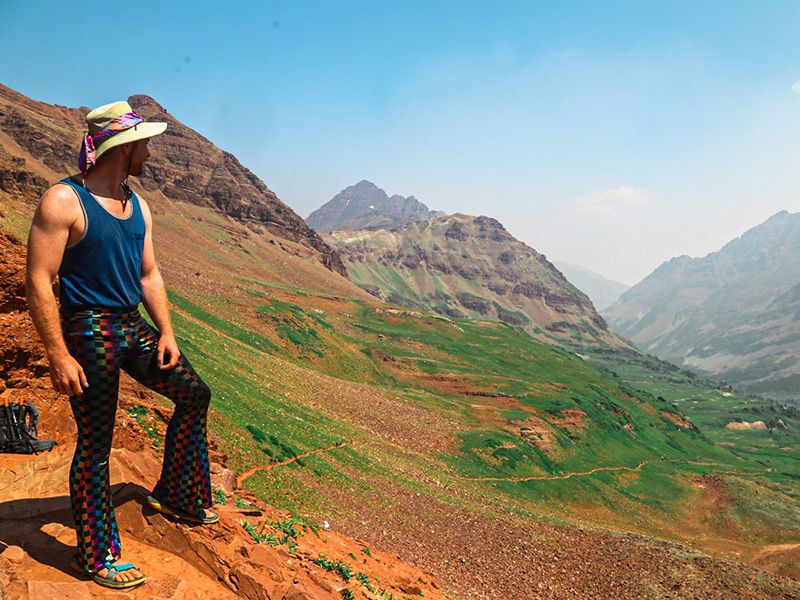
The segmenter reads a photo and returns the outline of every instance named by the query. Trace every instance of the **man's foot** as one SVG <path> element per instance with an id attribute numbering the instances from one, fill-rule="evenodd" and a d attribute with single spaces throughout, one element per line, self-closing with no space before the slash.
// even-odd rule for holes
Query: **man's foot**
<path id="1" fill-rule="evenodd" d="M 120 560 L 114 561 L 113 556 L 108 556 L 103 567 L 96 571 L 87 573 L 84 569 L 76 554 L 71 562 L 71 566 L 76 572 L 89 577 L 98 584 L 107 587 L 115 589 L 125 589 L 135 587 L 146 581 L 146 577 L 133 564 L 125 563 Z"/>
<path id="2" fill-rule="evenodd" d="M 208 509 L 203 508 L 198 510 L 198 512 L 193 514 L 170 506 L 161 501 L 151 494 L 147 497 L 147 501 L 150 506 L 163 514 L 197 524 L 210 524 L 218 522 L 220 518 L 219 514 Z"/>
<path id="3" fill-rule="evenodd" d="M 110 565 L 110 568 L 105 567 L 95 572 L 93 579 L 99 583 L 98 578 L 107 581 L 117 582 L 122 584 L 132 582 L 138 579 L 142 579 L 136 584 L 144 582 L 144 576 L 136 567 L 124 569 L 120 568 L 130 563 L 125 563 L 121 559 Z M 111 570 L 111 576 L 109 574 Z"/>

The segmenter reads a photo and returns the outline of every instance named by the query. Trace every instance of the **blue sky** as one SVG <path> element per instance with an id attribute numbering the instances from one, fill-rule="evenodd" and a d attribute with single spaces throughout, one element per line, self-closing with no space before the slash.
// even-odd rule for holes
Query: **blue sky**
<path id="1" fill-rule="evenodd" d="M 414 195 L 433 209 L 494 216 L 512 233 L 553 260 L 579 264 L 631 285 L 675 254 L 705 255 L 782 209 L 800 212 L 800 82 L 800 12 L 799 2 L 353 2 L 79 3 L 67 14 L 61 2 L 0 0 L 0 82 L 38 100 L 70 106 L 95 106 L 141 92 L 153 96 L 176 117 L 237 156 L 303 218 L 348 185 L 367 178 L 391 194 Z"/>

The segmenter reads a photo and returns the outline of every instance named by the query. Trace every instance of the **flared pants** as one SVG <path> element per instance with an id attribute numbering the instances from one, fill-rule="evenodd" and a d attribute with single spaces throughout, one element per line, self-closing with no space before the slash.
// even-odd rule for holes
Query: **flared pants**
<path id="1" fill-rule="evenodd" d="M 121 557 L 121 544 L 110 491 L 109 458 L 117 408 L 120 368 L 140 383 L 173 401 L 176 407 L 167 428 L 162 472 L 152 494 L 165 504 L 195 514 L 212 505 L 209 469 L 206 422 L 211 392 L 182 353 L 174 369 L 160 370 L 157 364 L 157 343 L 160 334 L 147 323 L 136 308 L 126 309 L 91 308 L 77 311 L 61 310 L 61 324 L 68 350 L 83 368 L 89 385 L 81 395 L 69 397 L 77 428 L 77 442 L 69 476 L 70 494 L 77 535 L 78 559 L 87 572 L 99 571 L 110 555 L 115 561 Z"/>

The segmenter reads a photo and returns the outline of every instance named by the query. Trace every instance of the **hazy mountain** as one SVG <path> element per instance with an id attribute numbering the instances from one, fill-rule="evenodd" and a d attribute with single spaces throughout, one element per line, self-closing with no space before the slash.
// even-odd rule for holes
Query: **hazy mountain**
<path id="1" fill-rule="evenodd" d="M 411 224 L 391 232 L 382 230 L 337 231 L 325 236 L 326 241 L 336 249 L 345 262 L 351 280 L 377 297 L 396 304 L 430 309 L 451 316 L 498 320 L 523 327 L 538 337 L 624 344 L 611 332 L 586 295 L 572 285 L 544 256 L 515 238 L 496 220 L 491 217 L 456 214 L 440 216 Z"/>
<path id="2" fill-rule="evenodd" d="M 306 220 L 307 224 L 317 231 L 328 232 L 336 230 L 381 229 L 392 230 L 441 213 L 437 211 L 431 211 L 422 203 L 413 196 L 405 197 L 398 195 L 388 196 L 385 191 L 369 181 L 364 180 L 341 191 L 322 206 L 310 214 Z"/>
<path id="3" fill-rule="evenodd" d="M 776 394 L 796 394 L 800 382 L 800 214 L 781 211 L 727 244 L 720 250 L 701 258 L 677 257 L 663 264 L 641 282 L 622 295 L 618 302 L 603 311 L 612 327 L 633 340 L 641 349 L 673 362 L 722 379 L 750 390 Z"/>
<path id="4" fill-rule="evenodd" d="M 558 261 L 554 261 L 554 265 L 559 269 L 572 284 L 589 296 L 597 310 L 601 310 L 611 305 L 626 291 L 632 286 L 609 279 L 587 268 Z"/>

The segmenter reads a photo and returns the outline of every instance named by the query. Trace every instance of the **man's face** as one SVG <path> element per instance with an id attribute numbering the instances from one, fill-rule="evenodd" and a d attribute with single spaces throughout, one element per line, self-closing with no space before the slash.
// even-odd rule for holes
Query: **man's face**
<path id="1" fill-rule="evenodd" d="M 131 163 L 130 174 L 136 176 L 141 175 L 145 161 L 149 158 L 150 154 L 148 150 L 149 138 L 144 138 L 146 139 L 136 141 L 133 145 L 133 155 Z"/>

